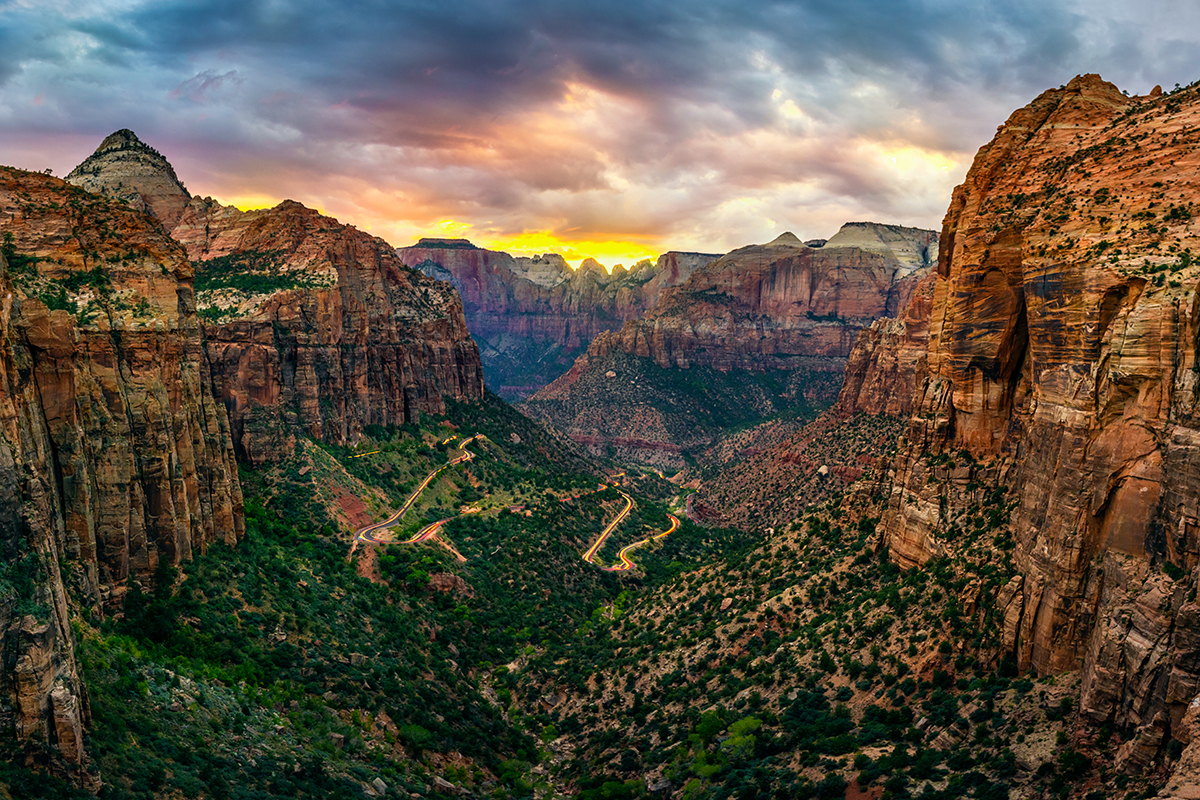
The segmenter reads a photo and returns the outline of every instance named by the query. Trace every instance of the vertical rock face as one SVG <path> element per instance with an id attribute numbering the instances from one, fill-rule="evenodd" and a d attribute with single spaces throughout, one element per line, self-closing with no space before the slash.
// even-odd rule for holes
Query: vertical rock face
<path id="1" fill-rule="evenodd" d="M 515 258 L 507 253 L 479 248 L 462 239 L 422 239 L 414 246 L 397 250 L 400 260 L 430 276 L 451 282 L 461 295 L 468 326 L 482 348 L 482 359 L 489 383 L 504 396 L 519 399 L 540 388 L 562 373 L 592 340 L 604 330 L 615 330 L 628 320 L 637 319 L 656 302 L 665 289 L 683 282 L 698 267 L 718 257 L 714 255 L 672 252 L 661 255 L 655 265 L 643 261 L 631 270 L 615 269 L 611 275 L 595 261 L 587 258 L 575 271 L 556 253 L 531 258 Z"/>
<path id="2" fill-rule="evenodd" d="M 728 372 L 774 373 L 781 388 L 773 397 L 746 388 L 735 424 L 768 415 L 804 402 L 819 408 L 835 401 L 844 367 L 860 331 L 882 316 L 896 316 L 937 257 L 937 235 L 931 231 L 870 223 L 849 223 L 832 239 L 815 249 L 788 232 L 768 244 L 743 247 L 695 269 L 682 285 L 665 290 L 656 306 L 640 319 L 626 323 L 619 331 L 597 337 L 569 371 L 531 397 L 521 408 L 593 448 L 617 444 L 626 449 L 637 447 L 661 463 L 662 451 L 699 448 L 712 441 L 714 426 L 672 424 L 670 416 L 689 405 L 687 371 L 697 368 Z M 659 371 L 638 370 L 637 386 L 632 386 L 627 356 L 646 360 Z M 670 386 L 671 409 L 648 401 L 661 386 L 646 386 L 647 381 Z M 916 355 L 907 355 L 904 370 L 916 371 Z M 912 342 L 919 342 L 922 332 L 913 327 Z"/>
<path id="3" fill-rule="evenodd" d="M 107 137 L 95 153 L 72 172 L 67 180 L 91 191 L 122 199 L 157 216 L 197 266 L 195 301 L 204 323 L 218 397 L 227 408 L 238 454 L 255 464 L 289 454 L 298 430 L 337 444 L 354 441 L 365 424 L 403 424 L 423 412 L 443 413 L 446 398 L 479 399 L 483 390 L 478 351 L 465 326 L 460 301 L 450 287 L 406 267 L 385 242 L 289 200 L 272 209 L 244 212 L 207 198 L 191 198 L 166 159 L 126 129 Z"/>
<path id="4" fill-rule="evenodd" d="M 928 273 L 917 283 L 899 319 L 881 318 L 862 330 L 847 360 L 842 386 L 835 408 L 840 415 L 847 416 L 858 412 L 903 417 L 912 415 L 914 390 L 926 374 L 927 350 L 935 280 L 935 275 Z"/>
<path id="5" fill-rule="evenodd" d="M 197 300 L 203 316 L 218 394 L 228 408 L 238 452 L 253 464 L 275 459 L 289 452 L 298 429 L 323 440 L 342 444 L 355 441 L 364 425 L 404 424 L 422 413 L 444 413 L 446 398 L 479 400 L 484 386 L 478 350 L 466 328 L 461 304 L 452 287 L 406 267 L 385 242 L 289 200 L 272 209 L 242 212 L 203 197 L 192 200 L 172 232 L 197 267 Z"/>
<path id="6" fill-rule="evenodd" d="M 68 182 L 92 192 L 128 202 L 135 209 L 146 212 L 160 219 L 168 230 L 176 223 L 190 200 L 190 194 L 177 177 L 169 162 L 157 151 L 140 141 L 132 131 L 123 129 L 108 136 L 91 156 L 74 169 L 67 177 Z"/>
<path id="7" fill-rule="evenodd" d="M 191 267 L 182 248 L 168 237 L 157 222 L 136 211 L 47 176 L 4 168 L 0 170 L 0 214 L 5 220 L 3 249 L 6 257 L 0 281 L 0 535 L 6 593 L 0 597 L 0 702 L 0 715 L 13 722 L 19 739 L 48 744 L 77 771 L 86 764 L 80 732 L 88 714 L 71 645 L 64 581 L 88 604 L 119 602 L 131 577 L 147 580 L 162 559 L 176 564 L 215 541 L 233 542 L 241 533 L 241 497 L 227 415 L 214 398 L 193 296 Z"/>
<path id="8" fill-rule="evenodd" d="M 1011 522 L 1020 577 L 998 599 L 1007 609 L 1008 644 L 1019 665 L 1042 672 L 1084 669 L 1084 712 L 1139 729 L 1139 746 L 1128 748 L 1133 760 L 1148 758 L 1200 689 L 1200 607 L 1194 602 L 1196 570 L 1200 562 L 1200 425 L 1197 418 L 1198 335 L 1197 196 L 1200 99 L 1194 90 L 1131 99 L 1093 74 L 1042 95 L 1012 116 L 977 156 L 964 184 L 956 189 L 944 223 L 929 337 L 927 374 L 917 389 L 907 448 L 900 456 L 885 531 L 893 558 L 904 564 L 917 564 L 948 549 L 941 527 L 956 509 L 943 484 L 930 481 L 933 460 L 942 452 L 966 450 L 977 460 L 972 480 L 1013 487 L 1017 504 Z"/>
<path id="9" fill-rule="evenodd" d="M 793 357 L 847 358 L 860 330 L 882 316 L 895 316 L 938 253 L 934 232 L 868 223 L 848 223 L 840 233 L 819 249 L 807 246 L 789 232 L 768 244 L 740 248 L 696 270 L 683 285 L 666 292 L 646 318 L 624 325 L 614 338 L 624 351 L 653 359 L 659 366 L 686 368 L 696 363 L 718 369 L 770 369 Z M 903 242 L 902 251 L 922 253 L 923 262 L 901 261 L 893 251 Z M 888 247 L 876 233 L 885 231 L 897 244 Z"/>

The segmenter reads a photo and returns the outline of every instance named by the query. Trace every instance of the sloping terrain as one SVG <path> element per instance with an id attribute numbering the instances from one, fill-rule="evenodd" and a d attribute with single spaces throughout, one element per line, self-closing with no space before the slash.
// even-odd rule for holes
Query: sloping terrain
<path id="1" fill-rule="evenodd" d="M 617 332 L 598 336 L 568 372 L 521 404 L 521 409 L 601 453 L 611 448 L 627 461 L 679 467 L 718 440 L 730 425 L 742 425 L 785 412 L 806 422 L 837 399 L 841 377 L 859 331 L 881 317 L 899 313 L 938 253 L 936 233 L 871 223 L 850 223 L 820 248 L 804 244 L 789 232 L 769 244 L 743 247 L 694 271 L 684 284 L 666 292 L 645 318 L 628 323 Z M 647 384 L 632 392 L 621 372 L 642 376 Z M 714 409 L 730 409 L 727 420 L 712 418 Z M 658 394 L 673 398 L 669 405 L 653 402 Z M 677 420 L 677 409 L 697 423 Z M 689 395 L 676 387 L 698 387 Z"/>

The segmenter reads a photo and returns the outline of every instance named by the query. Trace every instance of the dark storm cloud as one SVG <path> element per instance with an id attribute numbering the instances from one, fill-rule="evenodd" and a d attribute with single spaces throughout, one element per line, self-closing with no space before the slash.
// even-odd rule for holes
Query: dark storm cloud
<path id="1" fill-rule="evenodd" d="M 941 0 L 807 0 L 803 2 L 474 0 L 470 2 L 358 2 L 263 0 L 50 2 L 0 1 L 0 161 L 40 147 L 68 169 L 105 133 L 130 126 L 170 157 L 191 187 L 225 196 L 295 196 L 378 227 L 381 220 L 406 220 L 411 229 L 450 216 L 496 232 L 581 228 L 643 236 L 646 219 L 698 248 L 742 243 L 773 224 L 810 225 L 815 236 L 842 213 L 935 226 L 951 181 L 1009 111 L 1079 72 L 1097 70 L 1142 92 L 1159 79 L 1147 64 L 1196 71 L 1195 45 L 1155 15 L 1179 13 L 1173 3 L 1149 4 L 1132 17 L 1115 1 L 1109 12 L 1066 2 L 945 2 Z M 930 173 L 940 160 L 953 164 L 953 174 Z"/>

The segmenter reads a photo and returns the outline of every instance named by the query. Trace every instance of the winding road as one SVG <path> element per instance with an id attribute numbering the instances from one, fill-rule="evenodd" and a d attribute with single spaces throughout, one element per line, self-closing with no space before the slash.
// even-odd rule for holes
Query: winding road
<path id="1" fill-rule="evenodd" d="M 474 454 L 464 449 L 468 444 L 482 437 L 480 433 L 462 441 L 458 446 L 460 453 L 445 464 L 431 471 L 418 486 L 398 511 L 384 521 L 366 526 L 358 531 L 355 538 L 355 548 L 361 542 L 376 544 L 391 544 L 392 540 L 379 538 L 377 533 L 396 524 L 441 471 L 474 458 Z M 399 543 L 410 544 L 432 538 L 440 527 L 450 518 L 426 525 L 412 539 Z"/>
<path id="2" fill-rule="evenodd" d="M 620 563 L 609 566 L 603 566 L 597 563 L 594 559 L 596 552 L 602 547 L 609 536 L 613 531 L 628 515 L 632 508 L 633 502 L 631 496 L 617 489 L 626 502 L 623 509 L 603 530 L 599 536 L 583 555 L 583 561 L 598 566 L 605 572 L 628 571 L 636 565 L 628 558 L 628 554 L 635 549 L 658 539 L 663 538 L 676 530 L 681 523 L 674 515 L 668 514 L 672 524 L 667 530 L 645 539 L 639 540 L 623 547 L 617 554 Z"/>
<path id="3" fill-rule="evenodd" d="M 398 523 L 423 492 L 441 472 L 450 467 L 474 459 L 474 454 L 464 448 L 473 441 L 482 438 L 482 434 L 476 434 L 458 443 L 459 454 L 443 465 L 429 472 L 400 508 L 385 520 L 364 527 L 357 531 L 351 553 L 361 543 L 377 544 L 413 544 L 435 538 L 444 524 L 455 517 L 448 517 L 431 523 L 423 527 L 408 540 L 397 542 L 392 539 L 379 538 L 381 533 Z M 618 493 L 624 498 L 625 504 L 621 511 L 602 531 L 598 537 L 583 555 L 584 561 L 611 572 L 632 570 L 635 565 L 628 557 L 630 552 L 637 548 L 664 537 L 678 529 L 680 522 L 674 515 L 668 514 L 671 524 L 667 530 L 625 546 L 617 553 L 618 563 L 611 566 L 603 566 L 595 561 L 595 555 L 619 524 L 628 516 L 633 506 L 632 497 L 617 488 Z M 461 562 L 466 560 L 454 547 L 441 539 Z M 624 477 L 623 472 L 609 478 L 614 480 Z M 457 437 L 450 437 L 440 443 L 445 445 Z M 601 483 L 597 491 L 603 491 L 607 486 Z M 575 499 L 585 495 L 577 495 L 569 499 Z M 690 516 L 690 495 L 688 510 Z"/>

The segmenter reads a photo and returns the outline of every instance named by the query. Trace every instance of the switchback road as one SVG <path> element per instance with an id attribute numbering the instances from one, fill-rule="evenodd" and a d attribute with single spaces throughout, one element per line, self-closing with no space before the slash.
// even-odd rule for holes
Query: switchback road
<path id="1" fill-rule="evenodd" d="M 399 510 L 384 521 L 367 526 L 357 531 L 354 548 L 361 542 L 376 544 L 390 544 L 391 540 L 379 538 L 379 533 L 396 524 L 440 472 L 450 467 L 474 459 L 474 454 L 465 449 L 468 444 L 481 437 L 481 433 L 464 440 L 458 445 L 459 455 L 452 458 L 445 464 L 431 471 L 416 488 Z M 412 543 L 430 538 L 437 533 L 437 528 L 447 520 L 443 520 L 424 528 L 408 541 L 402 543 Z"/>

